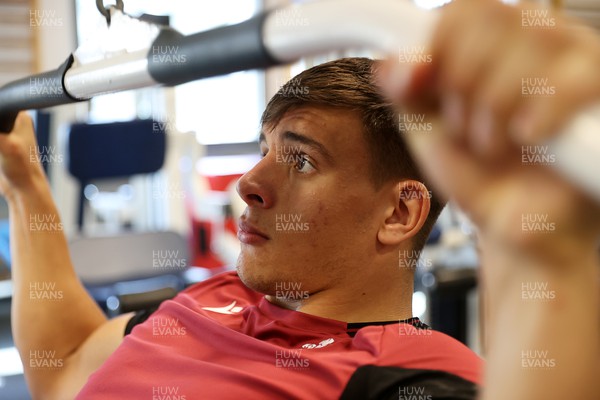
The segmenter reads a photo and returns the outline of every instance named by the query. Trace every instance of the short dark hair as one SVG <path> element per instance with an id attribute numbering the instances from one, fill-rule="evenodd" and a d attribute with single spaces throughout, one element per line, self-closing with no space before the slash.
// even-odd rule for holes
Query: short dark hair
<path id="1" fill-rule="evenodd" d="M 285 84 L 270 100 L 261 118 L 261 126 L 277 125 L 287 112 L 295 108 L 308 105 L 333 107 L 358 111 L 362 116 L 364 137 L 370 152 L 370 175 L 375 188 L 379 189 L 383 184 L 394 180 L 413 179 L 424 183 L 432 194 L 430 199 L 431 205 L 428 217 L 423 227 L 413 240 L 413 248 L 421 250 L 444 205 L 427 184 L 403 141 L 397 112 L 393 104 L 384 98 L 374 83 L 374 73 L 377 61 L 366 58 L 343 58 L 315 66 L 302 72 Z"/>

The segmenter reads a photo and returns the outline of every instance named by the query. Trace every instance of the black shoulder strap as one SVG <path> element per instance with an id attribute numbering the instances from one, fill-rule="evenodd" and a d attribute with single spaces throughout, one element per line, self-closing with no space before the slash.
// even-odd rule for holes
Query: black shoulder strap
<path id="1" fill-rule="evenodd" d="M 351 377 L 340 399 L 345 400 L 408 400 L 416 399 L 439 400 L 474 400 L 477 396 L 477 387 L 474 383 L 444 371 L 433 370 L 408 369 L 397 367 L 390 367 L 370 365 L 366 365 L 358 368 Z"/>
<path id="2" fill-rule="evenodd" d="M 136 312 L 134 316 L 129 320 L 125 328 L 124 335 L 125 336 L 131 333 L 132 329 L 137 325 L 142 323 L 146 321 L 152 313 L 158 309 L 158 305 L 153 307 Z"/>

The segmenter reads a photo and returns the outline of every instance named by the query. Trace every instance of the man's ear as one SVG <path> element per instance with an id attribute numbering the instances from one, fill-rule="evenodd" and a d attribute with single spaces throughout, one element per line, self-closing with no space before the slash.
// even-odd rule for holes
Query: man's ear
<path id="1" fill-rule="evenodd" d="M 385 245 L 396 245 L 413 237 L 421 230 L 429 214 L 431 193 L 422 182 L 411 180 L 404 180 L 393 186 L 394 193 L 392 197 L 393 201 L 386 209 L 385 219 L 380 226 L 378 233 L 378 241 Z"/>

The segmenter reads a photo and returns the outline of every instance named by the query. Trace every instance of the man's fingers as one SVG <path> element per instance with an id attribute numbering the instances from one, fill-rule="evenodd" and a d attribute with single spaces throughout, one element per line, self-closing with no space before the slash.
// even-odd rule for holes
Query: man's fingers
<path id="1" fill-rule="evenodd" d="M 399 63 L 396 59 L 391 58 L 380 64 L 375 72 L 375 80 L 381 89 L 382 93 L 397 104 L 410 104 L 415 108 L 423 108 L 430 107 L 435 98 L 433 90 L 435 77 L 435 72 L 431 64 L 426 63 L 406 64 Z"/>
<path id="2" fill-rule="evenodd" d="M 473 113 L 469 117 L 475 121 L 483 121 L 476 124 L 470 124 L 472 129 L 468 131 L 469 141 L 475 154 L 483 158 L 491 157 L 498 158 L 507 150 L 512 139 L 505 134 L 509 128 L 508 122 L 514 113 L 523 103 L 528 101 L 527 93 L 528 87 L 524 87 L 530 76 L 535 76 L 535 72 L 544 67 L 532 64 L 523 64 L 523 60 L 529 57 L 535 60 L 538 55 L 534 54 L 540 51 L 530 47 L 528 43 L 518 42 L 514 35 L 508 35 L 499 49 L 495 62 L 481 79 L 473 95 Z"/>
<path id="3" fill-rule="evenodd" d="M 33 132 L 33 122 L 30 116 L 25 112 L 21 112 L 17 115 L 13 129 L 10 133 L 0 133 L 0 157 L 22 156 L 22 153 L 31 151 L 29 148 L 23 149 L 23 142 L 31 143 L 30 146 L 35 145 L 35 140 Z"/>
<path id="4" fill-rule="evenodd" d="M 548 81 L 555 90 L 555 94 L 545 98 L 533 99 L 523 108 L 521 117 L 523 120 L 521 125 L 517 127 L 515 139 L 525 143 L 536 143 L 553 136 L 561 130 L 569 121 L 586 108 L 598 102 L 600 94 L 600 76 L 597 71 L 600 65 L 600 53 L 597 64 L 593 65 L 582 58 L 577 50 L 573 49 L 555 62 L 548 72 Z"/>
<path id="5" fill-rule="evenodd" d="M 15 133 L 18 134 L 25 131 L 29 130 L 33 130 L 33 122 L 30 116 L 24 111 L 20 111 L 17 115 L 12 131 L 9 133 L 0 133 L 0 139 L 4 138 L 4 141 L 11 134 Z"/>
<path id="6" fill-rule="evenodd" d="M 430 131 L 408 131 L 403 133 L 405 140 L 409 147 L 413 156 L 424 173 L 442 196 L 453 200 L 462 208 L 475 213 L 471 216 L 476 223 L 480 215 L 484 215 L 485 210 L 475 210 L 473 206 L 481 203 L 480 198 L 486 194 L 480 190 L 489 179 L 486 168 L 482 168 L 462 143 L 445 134 L 445 128 L 440 122 L 440 118 L 427 118 L 428 123 L 432 124 Z M 462 179 L 455 179 L 458 175 Z"/>

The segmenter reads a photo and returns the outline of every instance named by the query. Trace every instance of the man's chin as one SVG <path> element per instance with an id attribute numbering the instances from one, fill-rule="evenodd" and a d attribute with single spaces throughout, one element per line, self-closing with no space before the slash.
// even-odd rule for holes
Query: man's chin
<path id="1" fill-rule="evenodd" d="M 243 260 L 241 255 L 236 264 L 236 270 L 241 281 L 249 288 L 257 292 L 265 294 L 272 294 L 273 291 L 274 283 L 265 276 L 264 271 L 260 271 L 260 267 L 254 263 Z"/>

